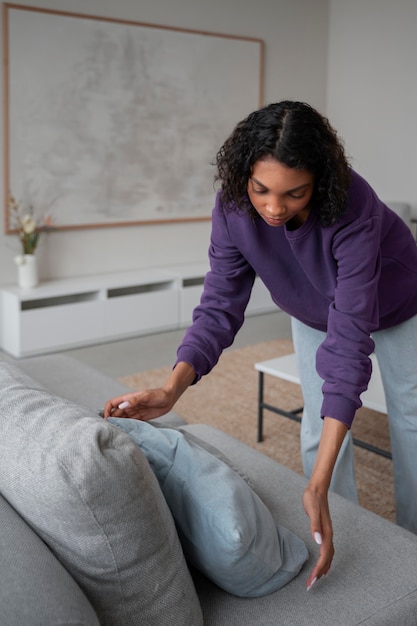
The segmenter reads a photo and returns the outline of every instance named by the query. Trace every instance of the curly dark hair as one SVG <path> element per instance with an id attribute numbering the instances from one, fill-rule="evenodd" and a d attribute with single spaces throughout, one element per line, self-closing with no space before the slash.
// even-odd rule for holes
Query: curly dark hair
<path id="1" fill-rule="evenodd" d="M 350 171 L 343 145 L 329 121 L 308 104 L 294 101 L 284 101 L 268 105 L 252 113 L 238 124 L 218 152 L 215 161 L 217 168 L 215 182 L 220 181 L 224 205 L 230 209 L 237 208 L 248 211 L 253 216 L 257 215 L 247 195 L 247 186 L 254 164 L 260 160 L 271 158 L 291 168 L 307 170 L 315 175 L 315 185 L 312 200 L 312 206 L 323 226 L 334 224 L 346 209 L 348 187 L 350 178 Z"/>

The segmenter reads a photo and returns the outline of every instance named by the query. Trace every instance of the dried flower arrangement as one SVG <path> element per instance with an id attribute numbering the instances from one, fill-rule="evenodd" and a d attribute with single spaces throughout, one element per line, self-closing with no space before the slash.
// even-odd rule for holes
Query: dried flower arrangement
<path id="1" fill-rule="evenodd" d="M 35 254 L 41 232 L 49 232 L 54 229 L 51 214 L 44 214 L 38 220 L 35 216 L 33 206 L 29 206 L 28 210 L 23 210 L 20 204 L 16 201 L 14 197 L 10 195 L 9 203 L 10 213 L 12 221 L 12 225 L 17 231 L 18 236 L 21 243 L 23 255 L 31 255 Z"/>

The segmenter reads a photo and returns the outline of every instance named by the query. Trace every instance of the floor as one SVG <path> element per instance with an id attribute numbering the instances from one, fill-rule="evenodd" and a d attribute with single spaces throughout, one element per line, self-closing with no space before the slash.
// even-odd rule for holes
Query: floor
<path id="1" fill-rule="evenodd" d="M 173 364 L 176 356 L 176 350 L 182 339 L 185 329 L 177 330 L 142 336 L 119 341 L 78 348 L 61 352 L 69 355 L 96 368 L 114 379 L 141 371 L 158 368 Z M 281 311 L 248 317 L 230 349 L 242 347 L 263 341 L 279 338 L 291 338 L 290 317 Z M 18 363 L 18 359 L 6 354 L 0 350 L 0 358 Z"/>

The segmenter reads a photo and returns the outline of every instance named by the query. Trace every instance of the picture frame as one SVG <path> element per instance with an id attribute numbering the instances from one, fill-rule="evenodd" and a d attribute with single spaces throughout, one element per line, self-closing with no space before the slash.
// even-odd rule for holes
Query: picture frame
<path id="1" fill-rule="evenodd" d="M 5 3 L 3 8 L 4 102 L 5 232 L 13 232 L 8 206 L 10 196 L 39 213 L 49 212 L 57 229 L 95 228 L 172 222 L 209 220 L 214 202 L 214 161 L 218 150 L 239 120 L 263 104 L 264 42 L 256 38 L 207 32 Z"/>

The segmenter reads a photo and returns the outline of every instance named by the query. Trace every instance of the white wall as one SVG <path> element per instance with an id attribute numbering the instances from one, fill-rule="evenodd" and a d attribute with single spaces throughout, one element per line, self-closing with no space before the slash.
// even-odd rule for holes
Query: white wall
<path id="1" fill-rule="evenodd" d="M 327 100 L 327 114 L 345 141 L 348 153 L 352 158 L 352 164 L 374 187 L 380 197 L 387 201 L 403 201 L 411 204 L 412 214 L 417 217 L 417 77 L 416 73 L 417 51 L 417 1 L 412 0 L 330 0 Z"/>
<path id="2" fill-rule="evenodd" d="M 265 103 L 286 98 L 305 100 L 324 111 L 326 99 L 328 23 L 328 0 L 236 0 L 117 0 L 26 0 L 20 4 L 93 15 L 111 17 L 143 22 L 261 38 L 265 41 Z M 39 256 L 41 278 L 60 277 L 200 261 L 206 260 L 210 228 L 210 222 L 184 224 L 135 226 L 75 231 L 57 232 L 44 236 L 39 247 Z M 16 281 L 16 271 L 13 258 L 19 250 L 16 236 L 5 235 L 0 232 L 0 283 L 12 283 Z M 3 180 L 1 176 L 0 198 L 4 197 Z M 0 167 L 3 173 L 3 162 Z"/>

